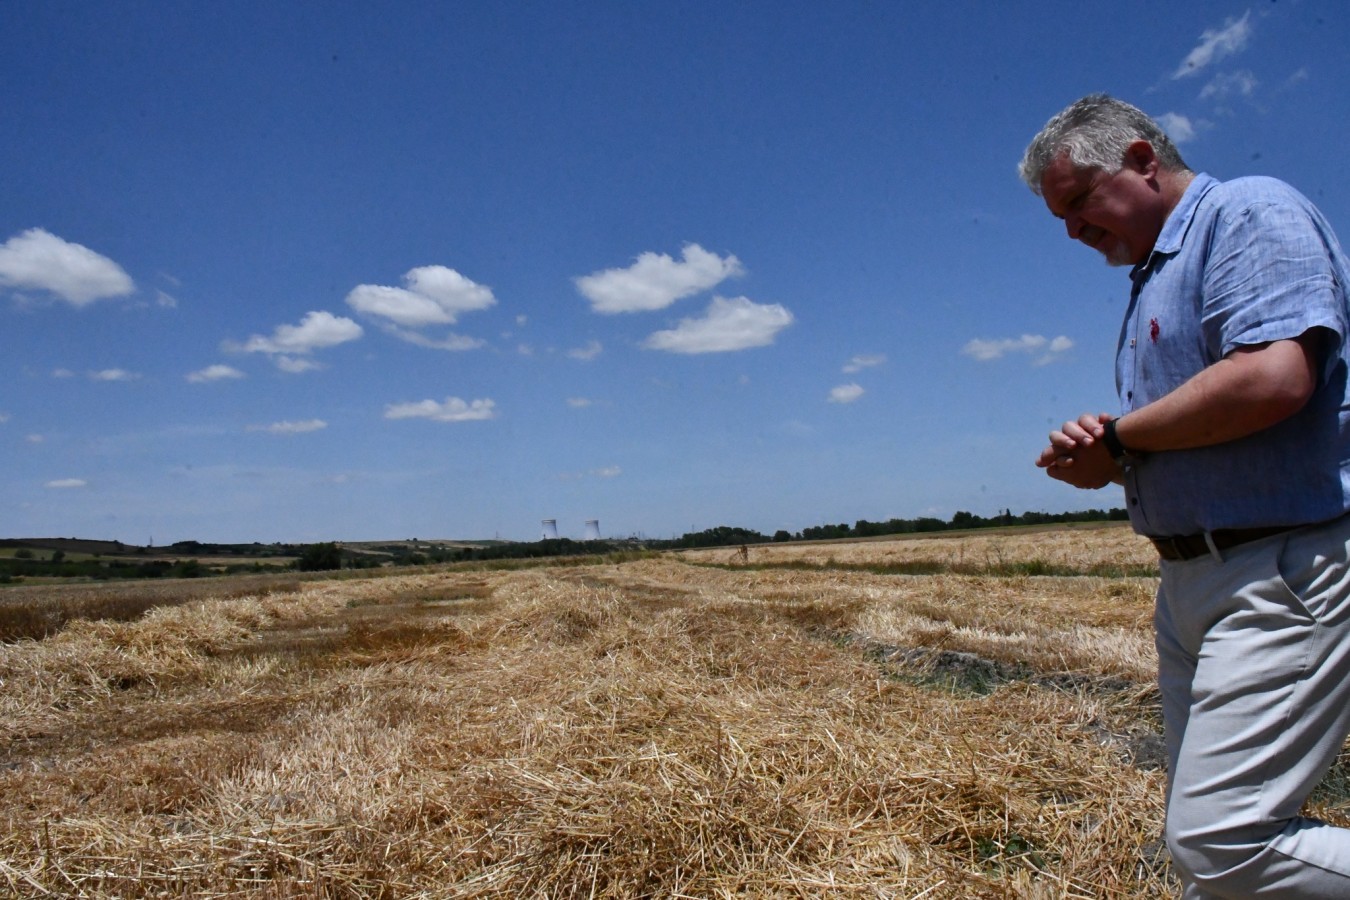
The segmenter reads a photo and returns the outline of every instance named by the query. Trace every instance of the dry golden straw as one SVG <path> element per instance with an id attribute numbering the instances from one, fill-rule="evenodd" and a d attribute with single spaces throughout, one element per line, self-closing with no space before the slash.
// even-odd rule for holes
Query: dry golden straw
<path id="1" fill-rule="evenodd" d="M 751 549 L 747 564 L 725 549 L 599 565 L 500 570 L 452 567 L 399 577 L 294 583 L 272 593 L 242 593 L 227 580 L 212 581 L 216 594 L 158 606 L 134 621 L 70 620 L 57 635 L 1 644 L 0 890 L 21 897 L 629 898 L 642 897 L 1094 898 L 1165 897 L 1174 889 L 1159 842 L 1162 789 L 1149 617 L 1151 578 L 879 574 L 825 567 L 828 558 L 883 559 L 901 554 L 1072 559 L 1084 533 L 1063 529 L 997 545 L 982 538 Z M 1134 559 L 1140 548 L 1126 530 L 1092 532 L 1093 558 Z M 760 568 L 770 553 L 816 555 L 816 568 Z M 1319 814 L 1345 821 L 1335 789 L 1319 794 Z"/>

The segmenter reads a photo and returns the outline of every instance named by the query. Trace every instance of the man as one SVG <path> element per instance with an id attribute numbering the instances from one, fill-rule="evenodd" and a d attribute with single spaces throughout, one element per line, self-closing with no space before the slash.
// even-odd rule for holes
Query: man
<path id="1" fill-rule="evenodd" d="M 1268 177 L 1221 182 L 1188 169 L 1166 134 L 1138 108 L 1101 94 L 1077 101 L 1049 121 L 1025 152 L 1020 175 L 1073 237 L 1130 270 L 1132 289 L 1119 341 L 1116 369 L 1121 415 L 1086 414 L 1054 431 L 1036 462 L 1053 478 L 1085 490 L 1123 483 L 1132 525 L 1158 545 L 1161 574 L 1155 617 L 1169 772 L 1165 837 L 1188 897 L 1350 898 L 1350 831 L 1298 815 L 1303 802 L 1335 760 L 1350 729 L 1350 432 L 1350 400 L 1347 396 L 1350 264 L 1321 214 L 1293 188 Z"/>

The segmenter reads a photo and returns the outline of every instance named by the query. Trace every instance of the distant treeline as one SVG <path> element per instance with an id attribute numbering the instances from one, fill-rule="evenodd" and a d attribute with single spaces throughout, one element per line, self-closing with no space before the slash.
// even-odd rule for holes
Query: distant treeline
<path id="1" fill-rule="evenodd" d="M 156 553 L 194 554 L 188 559 L 138 561 L 135 557 L 147 552 L 145 548 L 129 548 L 125 556 L 96 555 L 91 558 L 70 559 L 63 550 L 48 551 L 20 546 L 11 557 L 0 557 L 0 584 L 17 583 L 28 577 L 99 580 L 185 578 L 244 573 L 275 572 L 287 568 L 300 571 L 322 571 L 420 565 L 453 562 L 520 559 L 608 554 L 632 546 L 631 542 L 599 541 L 575 541 L 563 538 L 524 543 L 507 543 L 479 546 L 445 546 L 399 543 L 380 545 L 363 550 L 346 547 L 339 542 L 304 544 L 211 544 L 188 541 L 178 542 L 167 548 L 153 548 Z M 226 564 L 204 564 L 195 557 L 236 558 L 238 562 Z M 295 557 L 289 564 L 265 563 L 267 557 Z"/>
<path id="2" fill-rule="evenodd" d="M 558 538 L 529 542 L 477 547 L 463 547 L 441 552 L 447 561 L 469 561 L 600 555 L 612 553 L 621 547 L 629 546 L 630 542 L 599 540 L 577 541 L 565 538 Z"/>
<path id="3" fill-rule="evenodd" d="M 424 546 L 413 548 L 402 545 L 387 545 L 374 547 L 382 556 L 350 551 L 337 543 L 307 545 L 294 565 L 298 570 L 311 571 L 345 568 L 373 568 L 391 565 L 420 565 L 453 562 L 522 559 L 608 554 L 618 549 L 618 541 L 578 541 L 562 538 L 529 542 L 466 546 Z"/>
<path id="4" fill-rule="evenodd" d="M 0 558 L 0 584 L 25 577 L 36 577 L 106 580 L 115 579 L 190 578 L 216 574 L 232 574 L 238 572 L 267 571 L 258 564 L 241 564 L 229 566 L 222 569 L 208 568 L 195 559 L 166 561 L 158 560 L 139 562 L 123 559 L 108 559 L 66 560 L 58 550 L 51 559 Z"/>
<path id="5" fill-rule="evenodd" d="M 948 522 L 934 517 L 903 519 L 894 518 L 884 522 L 858 521 L 851 526 L 847 524 L 807 527 L 796 533 L 780 530 L 769 536 L 745 528 L 722 526 L 686 535 L 669 542 L 648 542 L 648 546 L 667 546 L 673 548 L 728 546 L 760 543 L 871 537 L 887 535 L 935 532 L 1021 525 L 1035 525 L 1079 522 L 1128 521 L 1128 514 L 1124 509 L 1114 508 L 1109 510 L 1091 509 L 1077 512 L 1049 513 L 1028 511 L 1016 516 L 1009 510 L 988 518 L 959 510 Z"/>
<path id="6" fill-rule="evenodd" d="M 185 541 L 152 550 L 160 555 L 166 550 L 191 558 L 171 560 L 137 560 L 148 548 L 126 548 L 123 556 L 94 554 L 92 558 L 69 559 L 64 551 L 22 547 L 11 557 L 0 557 L 0 584 L 18 582 L 27 577 L 106 580 L 113 579 L 189 578 L 246 572 L 278 571 L 283 565 L 261 561 L 269 557 L 294 557 L 287 567 L 301 571 L 375 568 L 442 563 L 604 555 L 634 549 L 654 550 L 745 545 L 778 542 L 856 538 L 1006 526 L 1127 520 L 1125 509 L 1093 510 L 1061 513 L 1025 512 L 1016 516 L 1009 510 L 988 518 L 960 510 L 948 521 L 931 517 L 808 527 L 794 534 L 782 529 L 770 536 L 746 528 L 721 526 L 667 540 L 608 540 L 576 541 L 564 538 L 515 543 L 509 542 L 470 546 L 439 546 L 411 542 L 350 548 L 336 542 L 305 544 L 213 544 Z M 194 558 L 198 555 L 217 559 L 235 557 L 237 563 L 207 565 Z M 3 545 L 18 546 L 21 542 L 4 540 Z"/>
<path id="7" fill-rule="evenodd" d="M 308 544 L 275 543 L 269 544 L 256 543 L 237 544 L 204 543 L 192 540 L 176 542 L 168 547 L 167 551 L 180 555 L 191 556 L 223 556 L 263 557 L 298 556 Z M 134 551 L 139 554 L 148 552 L 146 548 L 139 547 Z M 165 552 L 165 548 L 156 547 L 151 549 L 159 553 Z"/>

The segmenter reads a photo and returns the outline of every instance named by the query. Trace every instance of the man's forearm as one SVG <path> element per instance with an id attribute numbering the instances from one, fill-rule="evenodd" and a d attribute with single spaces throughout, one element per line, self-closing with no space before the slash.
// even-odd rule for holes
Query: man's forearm
<path id="1" fill-rule="evenodd" d="M 1116 432 L 1122 444 L 1134 451 L 1151 452 L 1208 446 L 1235 440 L 1273 426 L 1304 407 L 1316 386 L 1319 332 L 1311 332 L 1298 339 L 1278 341 L 1250 349 L 1241 349 L 1203 370 L 1169 394 L 1117 420 Z"/>

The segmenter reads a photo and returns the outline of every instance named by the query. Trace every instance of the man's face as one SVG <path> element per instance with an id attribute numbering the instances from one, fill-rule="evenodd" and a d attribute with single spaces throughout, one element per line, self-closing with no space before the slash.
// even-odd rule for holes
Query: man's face
<path id="1" fill-rule="evenodd" d="M 1152 249 L 1167 215 L 1154 176 L 1156 165 L 1149 147 L 1146 160 L 1131 153 L 1126 155 L 1125 164 L 1117 173 L 1106 173 L 1096 168 L 1076 168 L 1063 153 L 1044 170 L 1041 183 L 1042 195 L 1051 213 L 1064 221 L 1068 236 L 1102 253 L 1109 265 L 1132 265 L 1144 260 Z"/>

